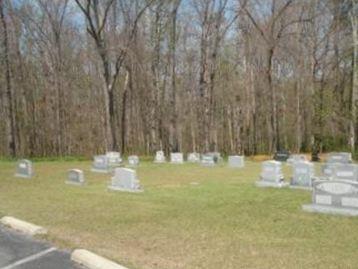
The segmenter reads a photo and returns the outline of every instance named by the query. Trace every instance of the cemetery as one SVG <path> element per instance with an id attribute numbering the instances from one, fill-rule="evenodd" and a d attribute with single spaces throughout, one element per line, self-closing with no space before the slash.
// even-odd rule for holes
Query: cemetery
<path id="1" fill-rule="evenodd" d="M 48 0 L 0 0 L 0 269 L 335 269 L 358 269 L 358 0 Z"/>
<path id="2" fill-rule="evenodd" d="M 221 164 L 215 161 L 213 154 L 203 154 L 201 163 L 188 162 L 178 166 L 169 162 L 158 165 L 147 158 L 129 156 L 123 167 L 113 168 L 110 173 L 98 173 L 92 169 L 107 170 L 105 154 L 93 159 L 100 159 L 99 165 L 88 161 L 62 162 L 32 162 L 32 169 L 37 171 L 28 181 L 17 180 L 13 172 L 19 170 L 14 162 L 0 162 L 0 190 L 1 196 L 0 213 L 9 212 L 49 227 L 51 232 L 51 242 L 59 246 L 75 247 L 78 242 L 114 260 L 133 268 L 144 268 L 155 264 L 155 268 L 175 268 L 180 263 L 186 268 L 196 268 L 197 263 L 208 268 L 215 263 L 231 265 L 241 263 L 245 267 L 261 268 L 267 266 L 274 269 L 278 260 L 283 268 L 299 268 L 307 262 L 318 268 L 329 268 L 332 259 L 336 262 L 343 260 L 343 253 L 332 251 L 328 253 L 318 246 L 316 240 L 333 250 L 337 243 L 345 253 L 354 251 L 357 236 L 358 188 L 356 177 L 356 165 L 351 163 L 337 165 L 328 181 L 321 172 L 322 164 L 299 160 L 288 166 L 273 160 L 263 162 L 253 161 L 248 157 L 233 155 L 221 159 Z M 356 263 L 355 256 L 344 256 L 346 267 Z M 313 255 L 307 256 L 298 252 L 303 247 Z M 270 253 L 269 257 L 253 255 L 253 251 L 257 253 Z M 341 231 L 349 229 L 350 233 L 337 233 L 337 226 Z M 315 256 L 327 257 L 317 263 Z M 188 250 L 178 252 L 178 246 Z M 238 257 L 231 261 L 224 261 L 230 257 Z M 141 158 L 141 165 L 133 167 Z M 71 184 L 82 186 L 75 189 Z M 211 255 L 212 251 L 221 255 Z M 41 204 L 38 199 L 47 202 Z M 154 249 L 153 242 L 158 242 Z M 202 247 L 209 244 L 210 248 Z M 290 229 L 293 224 L 296 228 Z"/>

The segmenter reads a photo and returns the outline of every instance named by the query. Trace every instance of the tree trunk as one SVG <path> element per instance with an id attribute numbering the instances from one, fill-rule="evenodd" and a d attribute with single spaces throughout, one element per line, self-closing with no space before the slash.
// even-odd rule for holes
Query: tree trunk
<path id="1" fill-rule="evenodd" d="M 350 16 L 351 17 L 353 45 L 352 73 L 352 79 L 351 102 L 351 108 L 350 131 L 350 142 L 351 152 L 354 153 L 355 151 L 355 147 L 357 136 L 356 138 L 357 128 L 357 116 L 358 94 L 358 20 L 356 12 L 358 3 L 354 0 L 352 0 L 352 8 Z"/>
<path id="2" fill-rule="evenodd" d="M 4 58 L 5 65 L 6 71 L 5 69 L 6 85 L 6 92 L 8 104 L 8 143 L 9 151 L 12 157 L 16 156 L 15 122 L 14 102 L 13 97 L 13 92 L 11 80 L 11 72 L 9 50 L 8 35 L 6 19 L 4 13 L 4 0 L 0 0 L 0 15 L 3 28 L 3 36 Z"/>

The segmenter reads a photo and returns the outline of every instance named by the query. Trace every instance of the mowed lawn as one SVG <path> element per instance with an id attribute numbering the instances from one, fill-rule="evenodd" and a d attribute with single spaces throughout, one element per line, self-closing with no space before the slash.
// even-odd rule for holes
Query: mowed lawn
<path id="1" fill-rule="evenodd" d="M 90 172 L 91 162 L 34 162 L 35 177 L 29 180 L 13 177 L 16 163 L 12 162 L 0 162 L 0 216 L 11 215 L 46 227 L 50 230 L 46 239 L 63 248 L 85 248 L 112 259 L 131 268 L 158 268 L 162 269 L 181 268 L 325 268 L 358 268 L 358 218 L 305 213 L 301 209 L 302 204 L 311 202 L 311 195 L 308 191 L 287 189 L 264 189 L 255 187 L 254 183 L 258 178 L 261 166 L 260 162 L 246 162 L 245 169 L 229 169 L 226 164 L 213 168 L 202 167 L 197 164 L 187 164 L 181 165 L 142 163 L 136 171 L 145 191 L 138 194 L 106 191 L 111 176 Z M 84 169 L 87 184 L 83 187 L 65 185 L 67 170 L 72 168 Z M 287 180 L 291 170 L 284 165 Z"/>

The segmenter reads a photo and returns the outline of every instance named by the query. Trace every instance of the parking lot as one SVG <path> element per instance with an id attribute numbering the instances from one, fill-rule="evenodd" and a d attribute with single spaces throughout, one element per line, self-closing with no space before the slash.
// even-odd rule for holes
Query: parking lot
<path id="1" fill-rule="evenodd" d="M 49 244 L 18 233 L 1 226 L 0 227 L 0 269 L 77 269 L 84 268 L 70 261 L 70 253 L 65 251 L 59 250 Z"/>

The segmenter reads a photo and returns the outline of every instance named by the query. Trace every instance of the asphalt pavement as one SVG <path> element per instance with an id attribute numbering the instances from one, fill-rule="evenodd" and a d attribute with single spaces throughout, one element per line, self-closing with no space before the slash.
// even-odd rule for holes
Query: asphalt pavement
<path id="1" fill-rule="evenodd" d="M 70 252 L 59 250 L 48 243 L 30 237 L 9 229 L 0 225 L 0 269 L 85 269 L 82 267 L 70 261 Z"/>

